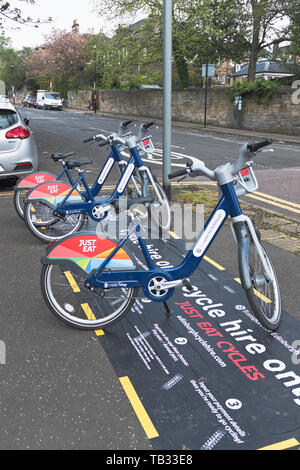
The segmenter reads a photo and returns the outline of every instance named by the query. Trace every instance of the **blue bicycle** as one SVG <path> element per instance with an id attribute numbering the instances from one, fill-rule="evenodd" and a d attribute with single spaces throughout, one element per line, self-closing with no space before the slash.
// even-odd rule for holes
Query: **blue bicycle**
<path id="1" fill-rule="evenodd" d="M 124 161 L 121 152 L 124 139 L 117 134 L 106 136 L 99 134 L 84 140 L 83 142 L 102 141 L 101 145 L 111 145 L 111 152 L 104 166 L 92 188 L 89 187 L 81 167 L 93 163 L 89 160 L 69 160 L 64 164 L 68 170 L 75 169 L 79 175 L 77 180 L 70 184 L 59 181 L 51 181 L 34 187 L 27 195 L 25 201 L 24 218 L 29 231 L 38 239 L 48 243 L 79 231 L 84 223 L 86 214 L 95 222 L 100 222 L 105 219 L 112 209 L 119 210 L 119 198 L 124 195 L 128 196 L 127 204 L 137 204 L 144 207 L 143 217 L 149 217 L 159 230 L 164 231 L 168 230 L 170 226 L 171 216 L 168 199 L 164 191 L 148 167 L 144 166 L 140 154 L 153 150 L 151 137 L 142 135 L 155 123 L 151 122 L 140 126 L 138 136 L 133 136 L 130 132 L 126 137 L 131 146 L 130 150 L 131 156 L 128 162 Z M 102 188 L 116 161 L 121 172 L 121 176 L 111 195 L 99 195 Z M 130 180 L 133 184 L 133 188 L 129 192 L 128 187 Z M 85 187 L 83 191 L 77 189 L 81 185 Z"/>
<path id="2" fill-rule="evenodd" d="M 69 152 L 65 153 L 56 153 L 51 156 L 52 160 L 62 164 L 62 171 L 57 175 L 53 173 L 45 171 L 40 171 L 29 174 L 31 175 L 26 175 L 18 180 L 14 188 L 14 206 L 16 211 L 20 218 L 24 219 L 24 203 L 27 193 L 33 188 L 43 183 L 63 180 L 64 178 L 73 186 L 75 182 L 68 165 L 65 160 L 69 157 L 74 156 L 76 152 Z M 101 189 L 110 173 L 105 171 L 105 166 L 110 164 L 106 161 L 104 167 L 101 171 L 96 180 L 95 185 L 99 179 L 103 180 L 102 184 L 97 187 L 94 187 L 93 192 L 95 193 L 96 189 L 100 192 Z M 114 163 L 118 163 L 119 168 L 122 172 L 125 163 L 120 152 L 113 153 L 113 150 L 107 160 L 110 162 L 109 158 L 114 158 Z M 120 122 L 118 134 L 121 138 L 124 134 L 128 134 L 128 127 L 134 122 L 130 120 Z M 88 142 L 96 140 L 96 136 L 84 140 Z M 101 175 L 105 174 L 107 173 L 106 177 L 101 177 Z M 146 123 L 148 126 L 150 123 Z M 104 144 L 100 144 L 101 147 Z"/>
<path id="3" fill-rule="evenodd" d="M 250 218 L 243 214 L 237 197 L 249 192 L 253 192 L 258 187 L 250 159 L 264 147 L 270 144 L 270 140 L 242 145 L 235 162 L 218 166 L 214 171 L 207 168 L 203 162 L 198 165 L 192 164 L 169 175 L 170 179 L 186 175 L 192 176 L 204 175 L 217 182 L 221 194 L 218 203 L 192 247 L 187 253 L 185 258 L 178 266 L 170 268 L 156 268 L 141 233 L 138 214 L 132 212 L 132 226 L 125 237 L 119 242 L 106 237 L 100 237 L 92 233 L 83 233 L 71 236 L 50 246 L 42 260 L 41 285 L 44 298 L 51 311 L 59 318 L 70 325 L 85 329 L 99 329 L 107 327 L 118 321 L 130 310 L 138 295 L 138 289 L 142 288 L 142 296 L 156 302 L 163 302 L 168 309 L 166 302 L 172 295 L 176 286 L 185 285 L 188 289 L 192 289 L 189 277 L 196 269 L 227 218 L 231 217 L 233 232 L 237 244 L 238 260 L 241 282 L 253 311 L 261 324 L 270 330 L 278 329 L 281 317 L 281 302 L 278 281 L 270 258 L 260 239 L 259 232 Z M 135 256 L 125 247 L 125 243 L 135 233 L 147 266 L 145 270 L 137 269 Z"/>

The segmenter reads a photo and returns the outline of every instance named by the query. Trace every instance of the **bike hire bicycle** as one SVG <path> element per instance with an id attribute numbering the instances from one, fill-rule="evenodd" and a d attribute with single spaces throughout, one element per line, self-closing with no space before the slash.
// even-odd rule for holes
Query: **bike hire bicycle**
<path id="1" fill-rule="evenodd" d="M 154 123 L 141 124 L 138 136 L 128 135 L 125 140 L 116 134 L 106 136 L 99 134 L 84 140 L 86 142 L 103 140 L 100 145 L 111 145 L 112 151 L 93 187 L 90 189 L 80 167 L 93 162 L 89 160 L 79 161 L 69 161 L 65 164 L 67 168 L 78 170 L 79 178 L 71 185 L 58 181 L 45 183 L 37 186 L 30 190 L 25 199 L 24 219 L 29 230 L 37 238 L 48 243 L 54 240 L 62 238 L 80 230 L 84 222 L 85 213 L 95 222 L 99 222 L 106 218 L 113 205 L 118 210 L 120 197 L 126 193 L 130 179 L 134 184 L 134 190 L 131 194 L 127 192 L 127 196 L 135 195 L 127 200 L 128 206 L 133 204 L 144 205 L 144 217 L 150 216 L 152 222 L 159 230 L 164 231 L 170 229 L 171 215 L 167 196 L 148 168 L 143 165 L 141 154 L 154 150 L 150 135 L 145 139 L 143 135 Z M 98 195 L 116 160 L 124 166 L 119 181 L 111 195 Z M 128 162 L 124 161 L 121 155 L 119 145 L 126 145 L 129 141 L 131 157 Z M 76 190 L 81 182 L 84 186 L 85 192 Z"/>
<path id="2" fill-rule="evenodd" d="M 170 268 L 158 268 L 154 265 L 140 230 L 138 215 L 132 214 L 133 224 L 125 237 L 119 243 L 111 239 L 98 237 L 93 233 L 83 233 L 71 236 L 48 247 L 42 260 L 41 287 L 46 304 L 55 315 L 65 322 L 73 326 L 85 329 L 101 329 L 113 324 L 130 310 L 138 294 L 138 289 L 142 287 L 142 296 L 156 302 L 166 302 L 172 295 L 176 286 L 183 285 L 192 290 L 188 277 L 195 271 L 228 216 L 231 217 L 234 235 L 237 243 L 239 268 L 241 281 L 253 311 L 262 325 L 271 330 L 278 329 L 281 317 L 281 299 L 276 274 L 266 250 L 260 241 L 259 234 L 250 218 L 243 214 L 238 199 L 240 195 L 253 191 L 258 187 L 250 159 L 261 148 L 270 144 L 270 139 L 256 143 L 249 143 L 242 146 L 235 162 L 218 166 L 214 171 L 207 168 L 203 162 L 199 165 L 190 165 L 169 175 L 170 178 L 186 175 L 193 176 L 204 175 L 217 182 L 221 193 L 218 203 L 192 247 L 178 266 Z M 146 262 L 149 269 L 141 270 L 136 268 L 134 256 L 123 245 L 135 233 Z"/>
<path id="3" fill-rule="evenodd" d="M 68 166 L 64 160 L 69 157 L 75 155 L 75 152 L 69 152 L 65 153 L 57 153 L 50 156 L 54 161 L 62 164 L 63 168 L 61 172 L 57 175 L 50 172 L 39 171 L 20 178 L 14 188 L 14 206 L 17 213 L 24 220 L 24 201 L 29 190 L 40 184 L 52 181 L 62 180 L 64 175 L 73 187 L 74 183 L 74 180 Z M 107 176 L 103 179 L 101 175 L 105 174 L 105 165 L 108 165 L 108 161 L 112 161 L 108 159 L 114 158 L 114 163 L 118 162 L 119 168 L 123 170 L 125 163 L 120 152 L 114 152 L 112 150 L 103 169 L 98 176 L 96 182 L 101 178 L 103 181 L 101 187 L 103 186 L 109 173 L 107 171 Z M 128 128 L 134 121 L 128 120 L 120 123 L 118 132 L 118 136 L 122 137 L 126 133 L 128 133 Z M 94 138 L 89 138 L 88 141 L 94 140 Z M 144 124 L 148 125 L 151 123 L 146 123 Z M 85 197 L 84 192 L 83 195 Z"/>

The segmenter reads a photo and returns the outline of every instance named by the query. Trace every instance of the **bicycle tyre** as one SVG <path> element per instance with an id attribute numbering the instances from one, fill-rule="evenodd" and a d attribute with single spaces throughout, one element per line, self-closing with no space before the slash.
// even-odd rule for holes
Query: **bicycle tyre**
<path id="1" fill-rule="evenodd" d="M 105 294 L 100 294 L 96 292 L 97 288 L 93 291 L 86 289 L 83 285 L 86 276 L 71 272 L 71 276 L 76 283 L 76 289 L 72 288 L 65 274 L 70 272 L 70 266 L 47 264 L 42 266 L 41 275 L 41 286 L 43 297 L 50 311 L 58 318 L 65 323 L 73 327 L 86 330 L 96 330 L 108 327 L 119 321 L 132 307 L 136 299 L 138 291 L 138 287 L 125 289 L 115 288 L 107 291 L 114 290 L 116 295 L 105 298 Z M 103 306 L 101 307 L 98 302 L 102 295 Z M 115 305 L 119 305 L 115 312 L 110 312 Z M 58 284 L 55 283 L 56 276 L 60 276 Z M 57 294 L 53 292 L 55 284 L 58 292 Z M 122 295 L 122 291 L 127 290 L 126 295 Z M 68 289 L 68 298 L 66 298 L 66 292 Z M 100 319 L 101 314 L 105 315 Z M 102 310 L 107 310 L 107 314 Z M 62 294 L 58 291 L 62 290 Z M 74 305 L 76 300 L 76 308 Z"/>
<path id="2" fill-rule="evenodd" d="M 163 203 L 162 206 L 159 201 L 154 187 L 149 190 L 149 195 L 153 197 L 154 201 L 149 205 L 148 210 L 149 218 L 154 225 L 159 230 L 160 234 L 166 232 L 170 230 L 171 224 L 171 212 L 168 198 L 164 190 L 156 180 L 155 184 L 157 189 L 162 199 Z"/>
<path id="3" fill-rule="evenodd" d="M 13 200 L 15 209 L 18 216 L 23 220 L 24 220 L 24 199 L 29 189 L 25 190 L 15 190 Z"/>
<path id="4" fill-rule="evenodd" d="M 252 283 L 252 287 L 248 289 L 245 289 L 247 297 L 253 312 L 261 324 L 269 330 L 274 331 L 278 328 L 281 321 L 281 305 L 280 290 L 275 270 L 270 257 L 266 249 L 260 241 L 260 245 L 265 259 L 273 276 L 274 281 L 267 281 L 264 274 L 264 269 L 255 244 L 251 240 L 248 255 L 248 267 Z"/>
<path id="5" fill-rule="evenodd" d="M 74 214 L 74 216 L 67 216 L 63 221 L 59 218 L 50 217 L 52 209 L 43 204 L 47 209 L 49 213 L 48 217 L 35 223 L 32 213 L 32 203 L 30 202 L 25 204 L 24 213 L 24 220 L 29 231 L 38 239 L 46 243 L 50 243 L 55 240 L 59 240 L 80 230 L 85 221 L 85 214 Z M 42 204 L 35 200 L 34 205 L 41 204 Z"/>

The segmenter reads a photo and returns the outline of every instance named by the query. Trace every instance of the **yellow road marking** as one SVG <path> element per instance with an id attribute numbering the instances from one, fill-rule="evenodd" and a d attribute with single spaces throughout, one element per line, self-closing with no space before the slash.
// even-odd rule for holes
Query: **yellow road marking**
<path id="1" fill-rule="evenodd" d="M 286 449 L 299 445 L 299 443 L 296 438 L 292 438 L 272 445 L 271 445 L 258 449 L 259 450 L 282 450 Z"/>
<path id="2" fill-rule="evenodd" d="M 269 204 L 274 206 L 282 208 L 288 211 L 294 212 L 295 213 L 300 214 L 300 209 L 295 209 L 297 208 L 290 207 L 287 205 L 282 204 L 272 200 L 273 201 L 254 195 L 256 194 L 247 194 L 247 197 L 255 199 Z"/>
<path id="3" fill-rule="evenodd" d="M 285 205 L 289 205 L 293 207 L 298 208 L 300 209 L 300 204 L 294 203 L 287 200 L 281 199 L 274 196 L 268 195 L 268 194 L 257 191 L 256 190 L 254 194 L 255 194 L 259 196 L 263 197 L 270 200 L 285 204 Z"/>
<path id="4" fill-rule="evenodd" d="M 96 318 L 90 307 L 88 303 L 84 303 L 86 304 L 81 304 L 81 306 L 84 312 L 89 320 L 96 320 Z M 105 334 L 103 330 L 95 330 L 95 332 L 97 336 L 101 336 Z"/>
<path id="5" fill-rule="evenodd" d="M 172 237 L 172 238 L 176 239 L 180 239 L 180 237 L 174 232 L 170 231 L 168 232 Z"/>
<path id="6" fill-rule="evenodd" d="M 213 265 L 220 270 L 224 270 L 226 269 L 219 264 L 208 257 L 206 256 L 204 256 L 204 258 L 205 260 Z M 169 231 L 169 234 L 175 239 L 180 239 L 180 238 L 175 232 Z"/>
<path id="7" fill-rule="evenodd" d="M 206 256 L 202 257 L 208 262 L 213 265 L 220 270 L 222 270 L 222 271 L 226 269 L 219 264 L 213 260 Z"/>
<path id="8" fill-rule="evenodd" d="M 258 297 L 262 300 L 267 303 L 271 303 L 273 302 L 258 291 L 255 289 L 253 289 L 254 292 L 257 297 Z M 241 280 L 238 278 L 233 279 L 237 282 L 241 284 Z"/>
<path id="9" fill-rule="evenodd" d="M 64 272 L 64 273 L 74 293 L 79 293 L 80 289 L 73 276 L 70 271 L 69 271 Z M 97 320 L 88 304 L 87 303 L 85 304 L 81 304 L 81 306 L 84 312 L 89 320 Z M 95 330 L 96 335 L 99 336 L 104 335 L 104 331 L 102 330 Z"/>
<path id="10" fill-rule="evenodd" d="M 71 287 L 75 293 L 76 293 L 80 292 L 80 289 L 77 284 L 75 280 L 70 271 L 69 271 L 64 272 L 64 273 Z"/>
<path id="11" fill-rule="evenodd" d="M 144 407 L 135 390 L 129 378 L 125 376 L 120 378 L 119 379 L 124 390 L 145 432 L 149 440 L 158 437 L 159 435 L 152 422 Z"/>

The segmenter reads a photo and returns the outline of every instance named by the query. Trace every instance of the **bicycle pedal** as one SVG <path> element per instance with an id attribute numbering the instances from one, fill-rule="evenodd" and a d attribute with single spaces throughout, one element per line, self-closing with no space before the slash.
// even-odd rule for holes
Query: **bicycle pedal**
<path id="1" fill-rule="evenodd" d="M 182 283 L 189 291 L 193 291 L 194 290 L 192 284 L 191 284 L 189 279 L 185 278 L 182 279 Z"/>
<path id="2" fill-rule="evenodd" d="M 163 302 L 165 309 L 165 313 L 167 317 L 170 317 L 173 312 L 171 311 L 167 303 L 168 302 Z"/>

